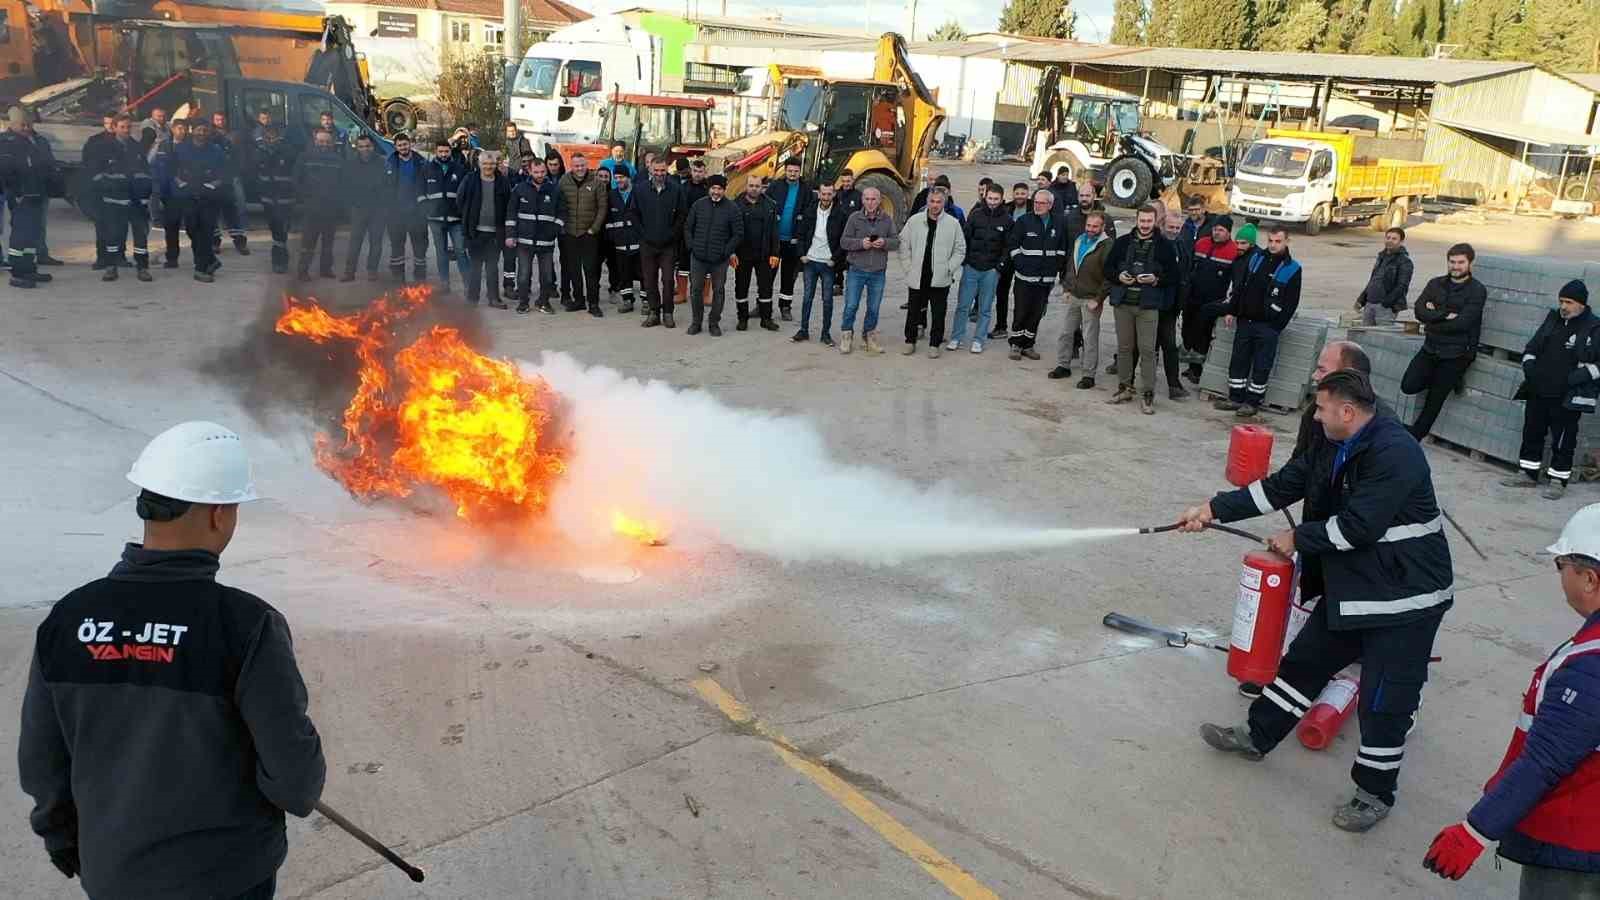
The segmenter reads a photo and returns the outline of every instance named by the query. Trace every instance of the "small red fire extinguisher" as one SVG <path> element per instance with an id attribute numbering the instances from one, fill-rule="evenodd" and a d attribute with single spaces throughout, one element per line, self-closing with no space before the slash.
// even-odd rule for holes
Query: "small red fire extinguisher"
<path id="1" fill-rule="evenodd" d="M 1264 550 L 1255 550 L 1246 554 L 1242 563 L 1227 666 L 1228 674 L 1238 680 L 1266 684 L 1274 679 L 1282 654 L 1290 611 L 1290 597 L 1294 571 L 1293 563 L 1279 554 Z"/>
<path id="2" fill-rule="evenodd" d="M 1310 750 L 1323 750 L 1331 743 L 1354 710 L 1359 693 L 1360 672 L 1347 669 L 1328 682 L 1299 724 L 1297 734 L 1302 744 Z"/>

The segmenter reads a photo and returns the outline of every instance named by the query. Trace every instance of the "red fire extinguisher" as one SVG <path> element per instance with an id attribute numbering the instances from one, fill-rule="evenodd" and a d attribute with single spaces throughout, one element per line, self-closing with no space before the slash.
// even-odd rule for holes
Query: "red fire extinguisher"
<path id="1" fill-rule="evenodd" d="M 1266 684 L 1274 679 L 1283 650 L 1290 609 L 1290 597 L 1294 571 L 1293 563 L 1279 554 L 1263 550 L 1246 553 L 1242 563 L 1227 666 L 1228 674 L 1238 680 Z"/>
<path id="2" fill-rule="evenodd" d="M 1356 707 L 1356 701 L 1359 695 L 1359 672 L 1346 671 L 1341 673 L 1327 684 L 1300 722 L 1297 733 L 1302 744 L 1310 750 L 1324 750 L 1333 740 Z"/>
<path id="3" fill-rule="evenodd" d="M 1258 425 L 1236 425 L 1231 429 L 1225 474 L 1227 481 L 1236 487 L 1244 487 L 1267 476 L 1270 466 L 1274 435 L 1269 428 Z"/>

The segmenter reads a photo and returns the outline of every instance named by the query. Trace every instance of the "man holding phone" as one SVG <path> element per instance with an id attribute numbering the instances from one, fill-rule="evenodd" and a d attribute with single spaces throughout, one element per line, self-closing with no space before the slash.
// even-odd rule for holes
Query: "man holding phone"
<path id="1" fill-rule="evenodd" d="M 1162 312 L 1176 307 L 1181 276 L 1177 252 L 1173 243 L 1156 230 L 1157 210 L 1147 204 L 1138 210 L 1135 230 L 1115 240 L 1105 263 L 1105 271 L 1112 273 L 1114 281 L 1108 297 L 1115 313 L 1118 348 L 1119 391 L 1108 401 L 1113 405 L 1135 400 L 1133 381 L 1136 362 L 1144 361 L 1140 395 L 1142 413 L 1154 414 L 1153 404 L 1159 319 Z"/>

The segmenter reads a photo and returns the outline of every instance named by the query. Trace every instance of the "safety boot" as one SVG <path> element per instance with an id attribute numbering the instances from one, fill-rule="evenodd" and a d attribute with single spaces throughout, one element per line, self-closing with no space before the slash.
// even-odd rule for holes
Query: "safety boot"
<path id="1" fill-rule="evenodd" d="M 1248 725 L 1241 725 L 1230 727 L 1206 723 L 1199 728 L 1202 738 L 1209 746 L 1220 751 L 1237 754 L 1250 761 L 1259 761 L 1264 758 L 1264 754 L 1254 746 Z"/>
<path id="2" fill-rule="evenodd" d="M 102 281 L 109 282 L 118 280 L 119 276 L 118 267 L 113 261 L 107 264 L 102 275 Z"/>
<path id="3" fill-rule="evenodd" d="M 792 306 L 790 302 L 780 302 L 778 306 L 779 315 L 782 321 L 787 322 L 792 321 Z M 770 318 L 770 305 L 769 307 L 769 320 Z M 768 330 L 777 330 L 775 328 Z"/>
<path id="4" fill-rule="evenodd" d="M 758 311 L 760 319 L 760 327 L 765 330 L 771 331 L 775 331 L 779 330 L 779 326 L 775 323 L 772 317 L 773 309 L 773 305 L 771 301 L 762 301 L 758 303 Z M 784 320 L 789 321 L 790 317 L 785 313 Z"/>
<path id="5" fill-rule="evenodd" d="M 675 328 L 674 315 L 671 306 L 664 306 L 661 316 L 661 323 L 663 327 L 670 329 Z"/>
<path id="6" fill-rule="evenodd" d="M 736 301 L 736 314 L 737 318 L 736 331 L 747 331 L 750 311 L 748 301 Z"/>
<path id="7" fill-rule="evenodd" d="M 1563 497 L 1567 486 L 1566 482 L 1558 479 L 1551 479 L 1541 494 L 1542 497 L 1549 500 L 1558 500 Z"/>
<path id="8" fill-rule="evenodd" d="M 153 277 L 150 272 L 148 265 L 145 265 L 136 267 L 136 279 L 142 282 L 149 282 L 153 281 Z"/>
<path id="9" fill-rule="evenodd" d="M 1389 815 L 1392 807 L 1373 795 L 1358 788 L 1351 800 L 1336 809 L 1332 817 L 1332 824 L 1346 832 L 1361 833 L 1368 831 Z"/>
<path id="10" fill-rule="evenodd" d="M 885 352 L 878 339 L 878 331 L 872 331 L 865 334 L 865 348 L 867 352 L 880 355 Z"/>

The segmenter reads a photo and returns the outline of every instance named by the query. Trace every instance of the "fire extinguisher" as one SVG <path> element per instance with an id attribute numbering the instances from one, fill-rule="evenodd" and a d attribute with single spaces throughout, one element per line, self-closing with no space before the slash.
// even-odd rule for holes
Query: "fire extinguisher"
<path id="1" fill-rule="evenodd" d="M 1241 569 L 1227 667 L 1228 674 L 1238 680 L 1266 684 L 1274 679 L 1282 653 L 1289 619 L 1291 589 L 1294 579 L 1294 564 L 1279 554 L 1263 550 L 1254 550 L 1244 556 Z"/>
<path id="2" fill-rule="evenodd" d="M 1360 671 L 1348 669 L 1342 672 L 1327 684 L 1302 719 L 1297 729 L 1297 735 L 1304 746 L 1312 750 L 1323 750 L 1331 743 L 1354 710 L 1359 693 Z"/>

